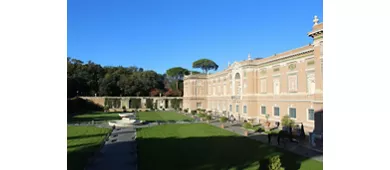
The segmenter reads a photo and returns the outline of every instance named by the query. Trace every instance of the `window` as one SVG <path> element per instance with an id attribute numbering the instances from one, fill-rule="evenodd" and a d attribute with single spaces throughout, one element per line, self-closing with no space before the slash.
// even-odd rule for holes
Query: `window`
<path id="1" fill-rule="evenodd" d="M 266 106 L 261 106 L 261 114 L 265 115 L 266 113 Z"/>
<path id="2" fill-rule="evenodd" d="M 314 109 L 308 109 L 308 120 L 314 121 Z"/>
<path id="3" fill-rule="evenodd" d="M 261 85 L 261 93 L 266 93 L 266 79 L 261 79 L 260 83 Z"/>
<path id="4" fill-rule="evenodd" d="M 297 75 L 289 75 L 288 78 L 289 88 L 289 92 L 297 92 Z"/>
<path id="5" fill-rule="evenodd" d="M 315 77 L 314 72 L 309 72 L 311 73 L 307 73 L 307 93 L 310 94 L 314 94 L 315 90 Z"/>
<path id="6" fill-rule="evenodd" d="M 274 107 L 274 116 L 279 116 L 280 115 L 279 111 L 279 107 Z"/>
<path id="7" fill-rule="evenodd" d="M 296 108 L 289 108 L 289 117 L 292 118 L 296 118 Z"/>
<path id="8" fill-rule="evenodd" d="M 197 104 L 196 102 L 197 108 L 201 108 L 201 102 L 197 102 Z"/>
<path id="9" fill-rule="evenodd" d="M 236 105 L 236 111 L 238 114 L 239 110 L 239 105 Z"/>
<path id="10" fill-rule="evenodd" d="M 280 83 L 279 79 L 274 79 L 273 84 L 273 86 L 274 94 L 277 95 L 280 93 Z"/>
<path id="11" fill-rule="evenodd" d="M 247 113 L 247 106 L 245 104 L 243 107 L 243 113 Z"/>
<path id="12" fill-rule="evenodd" d="M 229 111 L 232 112 L 232 105 L 229 105 Z"/>

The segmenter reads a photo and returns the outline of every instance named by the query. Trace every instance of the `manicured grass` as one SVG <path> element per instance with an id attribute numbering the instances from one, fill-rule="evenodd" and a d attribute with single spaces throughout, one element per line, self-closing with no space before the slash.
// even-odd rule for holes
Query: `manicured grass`
<path id="1" fill-rule="evenodd" d="M 174 112 L 168 112 L 170 111 L 165 112 L 159 111 L 153 111 L 149 112 L 141 112 L 137 113 L 137 119 L 147 121 L 177 121 L 188 120 L 192 120 L 192 118 L 185 116 L 185 115 Z"/>
<path id="2" fill-rule="evenodd" d="M 262 169 L 266 167 L 265 161 L 267 157 L 277 154 L 281 155 L 281 159 L 283 166 L 287 169 L 318 170 L 324 169 L 322 163 L 317 161 L 288 152 L 282 150 L 278 148 L 267 145 L 245 137 L 239 136 L 231 132 L 206 124 L 171 124 L 138 129 L 137 134 L 139 170 L 167 170 L 178 169 L 185 170 L 189 169 L 193 170 L 208 169 L 248 169 L 253 170 Z"/>
<path id="3" fill-rule="evenodd" d="M 112 129 L 84 126 L 67 126 L 67 163 L 68 169 L 75 170 L 83 170 L 85 167 L 88 159 L 100 146 L 101 142 L 103 142 L 104 138 Z"/>
<path id="4" fill-rule="evenodd" d="M 100 121 L 115 120 L 119 120 L 121 119 L 118 113 L 113 113 L 99 112 L 95 112 L 93 113 L 89 113 L 77 115 L 73 117 L 69 120 L 67 121 L 71 122 L 75 122 L 90 121 Z"/>

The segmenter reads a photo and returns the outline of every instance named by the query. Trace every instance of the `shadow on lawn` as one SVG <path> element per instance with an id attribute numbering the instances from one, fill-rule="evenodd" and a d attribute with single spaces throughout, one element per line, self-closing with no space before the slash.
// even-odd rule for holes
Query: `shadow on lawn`
<path id="1" fill-rule="evenodd" d="M 314 170 L 323 169 L 322 162 L 310 160 L 302 164 L 302 162 L 307 160 L 310 158 L 300 156 L 287 151 L 243 137 L 239 136 L 222 136 L 218 137 L 202 137 L 180 138 L 137 138 L 139 164 L 138 166 L 140 170 L 156 170 L 154 169 L 165 170 L 178 169 L 185 170 L 189 169 L 193 170 L 206 169 L 233 169 L 237 170 L 246 169 L 267 169 L 268 157 L 275 155 L 280 155 L 282 166 L 287 170 L 296 170 L 301 169 Z"/>
<path id="2" fill-rule="evenodd" d="M 86 135 L 75 136 L 67 137 L 67 140 L 79 139 L 93 137 L 100 137 L 105 135 L 108 133 L 100 133 L 96 134 Z"/>
<path id="3" fill-rule="evenodd" d="M 99 149 L 100 145 L 100 144 L 96 143 L 98 144 L 92 144 L 81 146 L 80 149 L 75 150 L 67 153 L 67 169 L 70 170 L 83 170 L 86 166 L 88 162 L 88 158 L 92 157 L 96 151 L 97 150 Z M 69 146 L 72 147 L 77 147 L 75 146 Z"/>

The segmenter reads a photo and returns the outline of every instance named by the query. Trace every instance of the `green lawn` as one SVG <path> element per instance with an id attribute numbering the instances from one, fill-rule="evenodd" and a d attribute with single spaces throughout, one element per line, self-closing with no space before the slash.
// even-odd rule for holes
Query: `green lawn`
<path id="1" fill-rule="evenodd" d="M 282 164 L 286 169 L 319 170 L 323 169 L 323 163 L 288 152 L 282 151 L 281 149 L 264 144 L 245 137 L 239 136 L 231 132 L 206 124 L 171 124 L 138 129 L 137 134 L 139 170 L 169 170 L 176 169 L 185 170 L 189 169 L 193 170 L 208 169 L 248 169 L 255 170 L 265 168 L 266 164 L 264 162 L 265 158 L 272 155 L 277 154 L 281 155 Z"/>
<path id="2" fill-rule="evenodd" d="M 97 112 L 93 112 L 95 113 L 90 113 L 77 115 L 73 117 L 69 120 L 67 121 L 71 122 L 75 122 L 90 121 L 100 121 L 115 120 L 119 120 L 121 119 L 118 114 L 119 113 L 115 113 Z"/>
<path id="3" fill-rule="evenodd" d="M 148 112 L 141 112 L 137 113 L 137 119 L 147 121 L 158 121 L 156 120 L 163 121 L 176 121 L 187 120 L 191 120 L 193 119 L 189 117 L 175 112 L 171 112 L 167 111 L 168 112 L 155 111 L 152 111 Z"/>
<path id="4" fill-rule="evenodd" d="M 67 126 L 67 161 L 68 169 L 75 170 L 83 170 L 86 165 L 88 159 L 99 147 L 104 138 L 112 129 L 94 127 L 80 126 Z"/>

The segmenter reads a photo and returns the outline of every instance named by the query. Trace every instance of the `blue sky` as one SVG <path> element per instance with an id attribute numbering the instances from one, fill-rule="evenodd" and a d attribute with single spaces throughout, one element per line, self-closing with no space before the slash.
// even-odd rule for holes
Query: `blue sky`
<path id="1" fill-rule="evenodd" d="M 301 0 L 297 1 L 255 0 L 109 0 L 68 0 L 67 45 L 67 56 L 85 61 L 91 60 L 105 66 L 135 66 L 154 70 L 159 73 L 163 73 L 171 67 L 180 66 L 192 70 L 192 62 L 201 58 L 207 58 L 213 60 L 221 67 L 217 70 L 224 70 L 229 62 L 240 61 L 247 58 L 248 52 L 253 57 L 265 57 L 311 43 L 311 38 L 307 37 L 307 32 L 311 31 L 313 16 L 317 15 L 322 23 L 323 9 L 322 0 Z"/>

